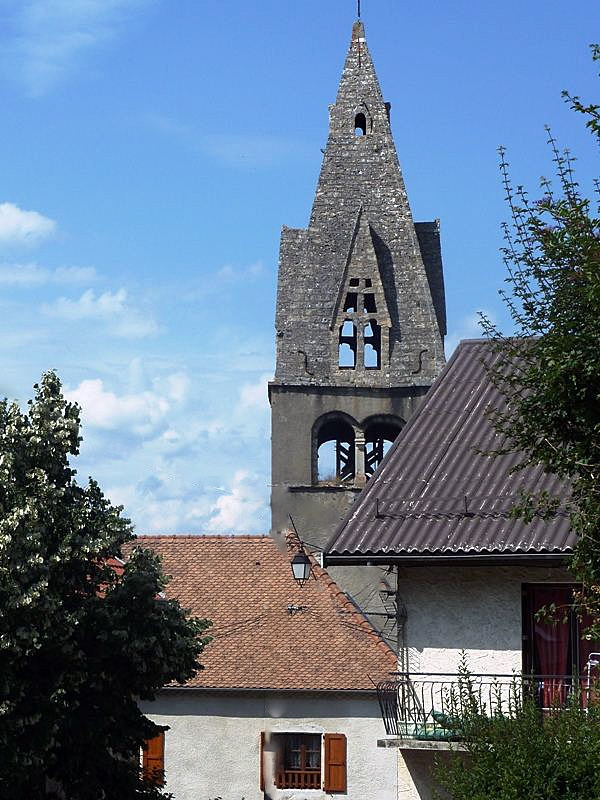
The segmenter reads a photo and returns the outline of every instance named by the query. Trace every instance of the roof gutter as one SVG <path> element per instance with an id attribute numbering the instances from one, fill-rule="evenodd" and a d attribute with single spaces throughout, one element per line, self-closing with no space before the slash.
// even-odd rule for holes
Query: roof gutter
<path id="1" fill-rule="evenodd" d="M 377 691 L 375 686 L 368 689 L 345 689 L 339 688 L 309 689 L 287 688 L 257 687 L 213 687 L 191 686 L 181 685 L 183 686 L 166 686 L 158 691 L 171 693 L 178 692 L 192 692 L 218 694 L 228 694 L 232 693 L 237 694 L 261 694 L 265 693 L 314 695 L 331 694 L 375 695 Z M 390 671 L 389 675 L 394 674 Z"/>
<path id="2" fill-rule="evenodd" d="M 560 566 L 568 564 L 570 553 L 517 553 L 429 554 L 418 553 L 412 554 L 324 554 L 324 566 L 363 565 L 395 565 L 420 567 L 429 566 L 468 565 L 491 566 L 514 566 L 522 564 L 529 566 Z"/>

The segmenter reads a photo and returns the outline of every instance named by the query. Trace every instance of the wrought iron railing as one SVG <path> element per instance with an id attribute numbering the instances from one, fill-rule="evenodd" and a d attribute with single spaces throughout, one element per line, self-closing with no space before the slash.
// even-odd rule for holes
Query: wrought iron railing
<path id="1" fill-rule="evenodd" d="M 580 704 L 585 707 L 595 700 L 600 700 L 598 684 L 591 681 L 589 672 L 583 677 L 548 675 L 527 676 L 521 675 L 455 675 L 439 673 L 398 673 L 377 685 L 379 703 L 387 735 L 410 739 L 451 741 L 461 739 L 463 720 L 473 714 L 489 716 L 513 716 L 522 705 L 525 698 L 531 698 L 542 710 L 561 709 L 576 695 Z"/>

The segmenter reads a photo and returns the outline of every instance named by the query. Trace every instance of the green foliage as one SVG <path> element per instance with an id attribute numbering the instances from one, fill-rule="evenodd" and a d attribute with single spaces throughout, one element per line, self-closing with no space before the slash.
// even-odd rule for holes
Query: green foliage
<path id="1" fill-rule="evenodd" d="M 57 375 L 45 373 L 26 414 L 16 404 L 0 403 L 0 798 L 48 798 L 48 787 L 58 787 L 58 796 L 71 800 L 119 800 L 166 797 L 159 788 L 145 785 L 139 775 L 139 751 L 143 740 L 157 734 L 158 728 L 139 711 L 137 699 L 151 699 L 165 683 L 188 680 L 199 667 L 197 659 L 207 640 L 201 636 L 209 623 L 188 617 L 176 601 L 160 599 L 166 580 L 152 551 L 135 550 L 124 569 L 118 560 L 123 545 L 134 538 L 130 522 L 121 516 L 121 509 L 110 505 L 93 479 L 84 488 L 76 484 L 68 458 L 78 454 L 80 421 L 78 407 L 65 401 Z"/>
<path id="2" fill-rule="evenodd" d="M 453 753 L 450 760 L 437 762 L 435 773 L 438 784 L 454 800 L 574 800 L 598 800 L 600 796 L 600 710 L 596 704 L 587 711 L 580 708 L 579 698 L 575 695 L 567 708 L 544 715 L 533 701 L 526 701 L 513 716 L 500 716 L 468 715 L 463 722 L 463 731 L 466 754 Z"/>
<path id="3" fill-rule="evenodd" d="M 542 179 L 540 200 L 531 201 L 524 187 L 512 185 L 504 152 L 501 148 L 501 171 L 513 222 L 505 227 L 504 259 L 508 269 L 507 290 L 502 294 L 512 316 L 516 332 L 512 338 L 503 337 L 487 319 L 483 324 L 502 357 L 491 375 L 506 397 L 506 405 L 492 417 L 497 429 L 507 437 L 506 451 L 519 450 L 527 454 L 523 465 L 539 464 L 572 485 L 572 497 L 567 509 L 579 539 L 572 567 L 586 589 L 578 602 L 599 621 L 594 632 L 600 634 L 600 534 L 600 207 L 600 187 L 597 179 L 593 201 L 584 195 L 574 175 L 574 161 L 567 149 L 562 152 L 548 130 L 556 175 L 555 180 Z M 600 145 L 600 106 L 584 104 L 577 96 L 562 93 L 572 109 L 585 116 L 587 126 Z M 525 498 L 515 511 L 528 519 L 537 514 L 544 516 L 557 512 L 557 499 L 547 496 Z M 593 60 L 600 60 L 600 47 L 592 47 Z"/>
<path id="4" fill-rule="evenodd" d="M 472 676 L 463 652 L 459 665 L 458 677 L 449 706 L 450 714 L 457 720 L 463 752 L 453 752 L 448 759 L 437 758 L 434 773 L 438 789 L 455 800 L 600 800 L 600 707 L 597 702 L 599 689 L 583 685 L 580 691 L 574 690 L 564 707 L 543 711 L 535 701 L 538 686 L 516 677 L 508 684 L 498 681 L 482 692 L 481 687 Z"/>

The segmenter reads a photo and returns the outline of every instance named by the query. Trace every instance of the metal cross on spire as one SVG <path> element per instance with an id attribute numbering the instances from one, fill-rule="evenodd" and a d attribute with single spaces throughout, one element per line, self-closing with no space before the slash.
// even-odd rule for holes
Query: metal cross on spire
<path id="1" fill-rule="evenodd" d="M 361 0 L 357 0 L 357 14 L 359 20 L 361 17 Z"/>

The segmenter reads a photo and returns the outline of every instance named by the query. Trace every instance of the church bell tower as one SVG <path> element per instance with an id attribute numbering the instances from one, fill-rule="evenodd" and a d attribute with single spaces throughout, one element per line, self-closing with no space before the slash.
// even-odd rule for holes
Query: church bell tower
<path id="1" fill-rule="evenodd" d="M 282 228 L 276 314 L 276 374 L 268 389 L 272 412 L 272 530 L 288 528 L 291 514 L 303 540 L 323 546 L 411 414 L 416 410 L 444 363 L 445 304 L 438 222 L 414 223 L 390 127 L 390 104 L 385 103 L 367 46 L 363 24 L 356 21 L 335 104 L 330 106 L 329 135 L 308 229 Z"/>

